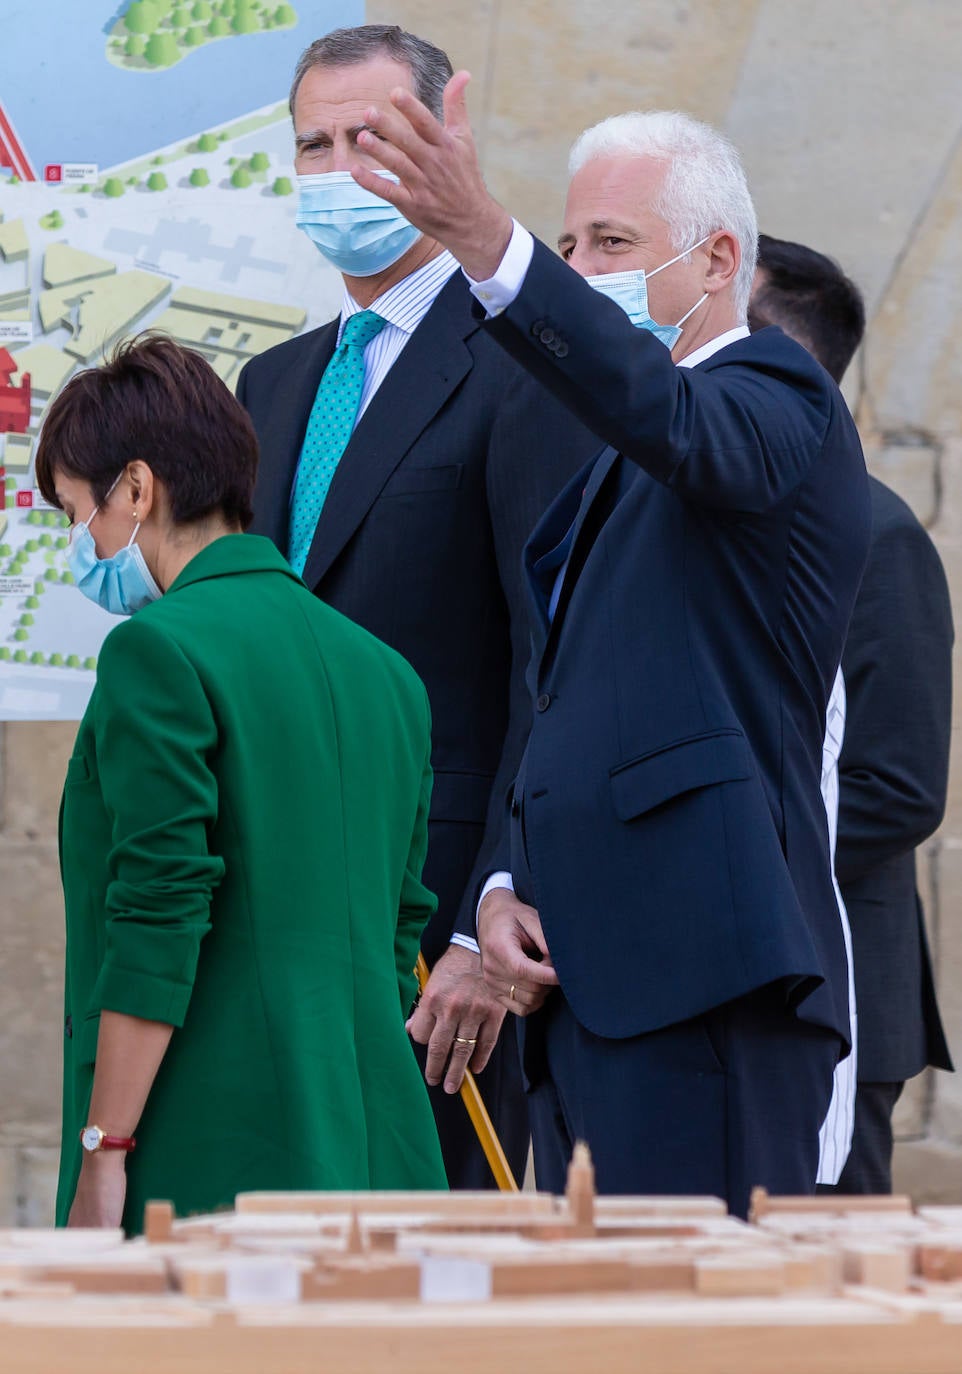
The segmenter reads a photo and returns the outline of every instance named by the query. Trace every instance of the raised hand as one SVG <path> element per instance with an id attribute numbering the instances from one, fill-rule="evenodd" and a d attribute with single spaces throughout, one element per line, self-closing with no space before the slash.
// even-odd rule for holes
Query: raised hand
<path id="1" fill-rule="evenodd" d="M 471 76 L 467 71 L 458 71 L 447 84 L 443 96 L 444 122 L 440 123 L 410 91 L 400 86 L 391 92 L 389 108 L 370 107 L 363 114 L 368 127 L 358 134 L 357 143 L 376 158 L 382 167 L 400 178 L 397 184 L 358 163 L 351 167 L 351 174 L 361 186 L 395 205 L 412 224 L 447 247 L 475 281 L 493 277 L 511 237 L 512 219 L 488 191 L 481 174 L 464 95 Z"/>

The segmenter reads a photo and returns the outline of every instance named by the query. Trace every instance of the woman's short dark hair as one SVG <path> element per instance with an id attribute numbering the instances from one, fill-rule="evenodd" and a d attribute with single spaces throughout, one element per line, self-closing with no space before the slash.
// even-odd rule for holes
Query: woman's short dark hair
<path id="1" fill-rule="evenodd" d="M 87 482 L 98 505 L 129 462 L 141 459 L 165 487 L 174 524 L 187 524 L 217 512 L 245 530 L 252 520 L 251 502 L 258 461 L 258 443 L 249 416 L 204 358 L 163 334 L 145 334 L 119 345 L 103 365 L 83 371 L 71 379 L 52 403 L 43 424 L 35 462 L 36 482 L 45 500 L 58 507 L 56 471 Z"/>

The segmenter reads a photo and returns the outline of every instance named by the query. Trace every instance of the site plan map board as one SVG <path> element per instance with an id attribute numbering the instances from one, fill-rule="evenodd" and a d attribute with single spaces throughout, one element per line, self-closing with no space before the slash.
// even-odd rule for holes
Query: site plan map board
<path id="1" fill-rule="evenodd" d="M 340 280 L 294 223 L 297 197 L 287 93 L 298 56 L 311 41 L 334 27 L 364 22 L 362 0 L 114 0 L 13 0 L 0 15 L 0 462 L 4 498 L 0 506 L 0 719 L 80 719 L 94 685 L 98 647 L 116 622 L 70 586 L 64 518 L 43 503 L 33 479 L 36 442 L 49 401 L 75 372 L 99 361 L 116 342 L 151 326 L 201 351 L 231 388 L 247 358 L 331 318 L 340 306 Z"/>

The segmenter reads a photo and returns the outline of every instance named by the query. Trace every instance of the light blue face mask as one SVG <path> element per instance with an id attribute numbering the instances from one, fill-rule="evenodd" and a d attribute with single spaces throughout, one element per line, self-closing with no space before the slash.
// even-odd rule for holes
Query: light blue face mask
<path id="1" fill-rule="evenodd" d="M 359 186 L 347 171 L 298 176 L 300 198 L 296 219 L 297 226 L 305 232 L 326 259 L 338 270 L 350 276 L 365 277 L 377 274 L 396 263 L 420 237 L 420 232 L 392 205 Z M 396 183 L 398 177 L 384 171 L 377 173 Z"/>
<path id="2" fill-rule="evenodd" d="M 92 601 L 110 614 L 128 616 L 162 595 L 146 564 L 142 553 L 135 541 L 141 523 L 136 524 L 127 545 L 111 557 L 99 559 L 89 526 L 94 517 L 106 502 L 120 481 L 121 473 L 106 494 L 100 506 L 96 506 L 87 520 L 75 524 L 71 532 L 67 555 L 67 562 L 79 590 Z"/>
<path id="3" fill-rule="evenodd" d="M 616 302 L 627 315 L 634 326 L 651 332 L 670 350 L 674 347 L 682 333 L 682 326 L 707 298 L 709 293 L 704 294 L 676 325 L 660 325 L 651 318 L 648 306 L 647 279 L 686 257 L 696 248 L 707 241 L 712 235 L 706 235 L 703 239 L 657 268 L 647 273 L 642 269 L 586 277 L 587 284 Z"/>

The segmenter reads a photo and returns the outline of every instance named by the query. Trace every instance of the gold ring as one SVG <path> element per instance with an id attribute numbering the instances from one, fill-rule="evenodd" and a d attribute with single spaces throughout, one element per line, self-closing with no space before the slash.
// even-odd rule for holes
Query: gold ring
<path id="1" fill-rule="evenodd" d="M 512 984 L 510 988 L 509 995 L 509 1000 L 514 1000 L 515 992 L 515 984 Z"/>
<path id="2" fill-rule="evenodd" d="M 455 1043 L 473 1045 L 477 1043 L 477 1038 L 471 1038 L 456 1036 L 455 1038 Z"/>

